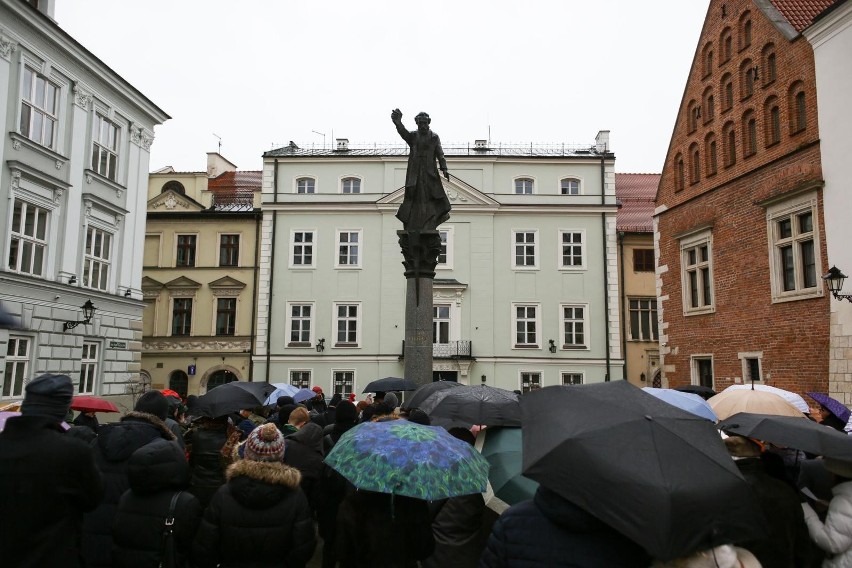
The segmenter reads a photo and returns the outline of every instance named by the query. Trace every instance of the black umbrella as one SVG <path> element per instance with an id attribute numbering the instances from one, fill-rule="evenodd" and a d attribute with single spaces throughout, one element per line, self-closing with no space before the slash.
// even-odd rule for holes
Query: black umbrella
<path id="1" fill-rule="evenodd" d="M 422 402 L 420 408 L 431 417 L 451 419 L 466 423 L 489 426 L 504 426 L 517 427 L 521 426 L 521 412 L 517 394 L 510 391 L 485 385 L 476 385 L 472 386 L 462 385 L 458 388 L 448 388 L 435 393 Z"/>
<path id="2" fill-rule="evenodd" d="M 729 434 L 736 434 L 775 444 L 845 461 L 852 461 L 852 437 L 829 426 L 825 426 L 805 418 L 741 412 L 733 415 L 716 425 L 719 429 Z"/>
<path id="3" fill-rule="evenodd" d="M 234 381 L 214 388 L 198 398 L 193 406 L 194 412 L 200 416 L 216 417 L 221 416 L 244 409 L 251 409 L 262 404 L 268 395 L 262 393 L 266 390 L 263 387 L 264 383 L 253 383 Z"/>
<path id="4" fill-rule="evenodd" d="M 717 394 L 712 388 L 706 386 L 700 385 L 681 385 L 683 386 L 674 387 L 673 390 L 690 393 L 696 394 L 700 396 L 706 400 Z"/>
<path id="5" fill-rule="evenodd" d="M 268 396 L 277 389 L 275 386 L 267 382 L 252 382 L 234 381 L 230 383 L 236 387 L 241 388 L 253 394 L 262 400 L 259 404 L 264 404 Z"/>
<path id="6" fill-rule="evenodd" d="M 418 387 L 417 383 L 411 380 L 397 377 L 386 377 L 368 383 L 362 392 L 371 392 L 376 393 L 376 392 L 405 391 L 416 390 Z"/>
<path id="7" fill-rule="evenodd" d="M 463 386 L 454 381 L 434 381 L 434 382 L 423 385 L 417 388 L 410 398 L 403 403 L 402 408 L 406 409 L 411 408 L 420 408 L 420 405 L 433 394 L 443 390 L 461 386 Z"/>
<path id="8" fill-rule="evenodd" d="M 0 329 L 22 329 L 21 323 L 18 317 L 14 316 L 7 311 L 0 304 Z"/>
<path id="9" fill-rule="evenodd" d="M 568 499 L 642 546 L 657 559 L 670 560 L 721 544 L 762 537 L 765 520 L 753 500 L 749 486 L 737 469 L 713 423 L 662 401 L 625 381 L 614 381 L 587 385 L 546 387 L 524 395 L 521 400 L 523 419 L 523 474 Z"/>

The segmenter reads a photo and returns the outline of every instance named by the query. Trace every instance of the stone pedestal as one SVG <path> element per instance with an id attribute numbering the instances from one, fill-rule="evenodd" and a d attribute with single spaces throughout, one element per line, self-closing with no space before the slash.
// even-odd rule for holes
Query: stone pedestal
<path id="1" fill-rule="evenodd" d="M 406 297 L 404 365 L 405 378 L 414 381 L 419 385 L 432 383 L 433 341 L 433 282 L 438 255 L 441 249 L 440 234 L 436 231 L 398 231 L 399 243 L 404 257 L 405 275 L 407 280 Z"/>

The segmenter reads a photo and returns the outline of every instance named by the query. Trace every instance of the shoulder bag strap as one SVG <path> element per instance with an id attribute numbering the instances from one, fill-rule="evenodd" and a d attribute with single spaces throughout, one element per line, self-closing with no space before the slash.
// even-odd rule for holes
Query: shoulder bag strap
<path id="1" fill-rule="evenodd" d="M 173 527 L 175 519 L 175 515 L 176 505 L 179 498 L 183 491 L 178 491 L 172 496 L 167 514 L 165 518 L 161 555 L 160 568 L 172 568 L 174 565 L 174 556 Z"/>

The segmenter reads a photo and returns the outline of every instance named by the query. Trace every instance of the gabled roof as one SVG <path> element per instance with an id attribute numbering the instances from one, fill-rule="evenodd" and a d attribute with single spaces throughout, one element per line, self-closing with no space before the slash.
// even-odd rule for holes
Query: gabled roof
<path id="1" fill-rule="evenodd" d="M 811 24 L 817 16 L 836 2 L 838 0 L 769 0 L 775 8 L 790 24 L 797 32 L 801 32 Z"/>
<path id="2" fill-rule="evenodd" d="M 170 189 L 150 199 L 147 203 L 147 207 L 148 211 L 162 210 L 179 212 L 196 211 L 200 211 L 205 209 L 203 205 L 186 195 L 178 193 Z"/>
<path id="3" fill-rule="evenodd" d="M 216 288 L 245 288 L 246 284 L 230 276 L 224 276 L 207 284 L 211 289 Z"/>
<path id="4" fill-rule="evenodd" d="M 181 276 L 166 283 L 165 287 L 170 289 L 175 288 L 191 288 L 196 289 L 201 287 L 201 284 L 185 276 Z"/>
<path id="5" fill-rule="evenodd" d="M 617 213 L 617 230 L 624 232 L 653 232 L 653 225 L 654 201 L 661 174 L 641 173 L 615 173 L 615 180 L 616 198 L 622 204 Z"/>
<path id="6" fill-rule="evenodd" d="M 255 189 L 260 189 L 262 184 L 262 171 L 228 171 L 208 180 L 208 190 L 214 191 L 221 190 L 229 190 L 247 188 Z"/>

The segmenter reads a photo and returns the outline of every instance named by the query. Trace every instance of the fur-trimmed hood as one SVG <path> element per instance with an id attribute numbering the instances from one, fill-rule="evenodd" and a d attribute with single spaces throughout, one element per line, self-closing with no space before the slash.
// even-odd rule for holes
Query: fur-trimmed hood
<path id="1" fill-rule="evenodd" d="M 175 436 L 168 428 L 162 420 L 151 414 L 133 411 L 126 414 L 119 422 L 105 425 L 99 429 L 96 445 L 101 454 L 107 461 L 114 462 L 126 461 L 139 448 L 153 440 L 160 438 L 171 441 L 176 440 Z"/>
<path id="2" fill-rule="evenodd" d="M 280 462 L 264 462 L 242 459 L 230 465 L 226 470 L 227 487 L 235 500 L 245 507 L 252 509 L 266 509 L 279 503 L 289 496 L 295 491 L 299 491 L 301 476 L 300 471 Z"/>

